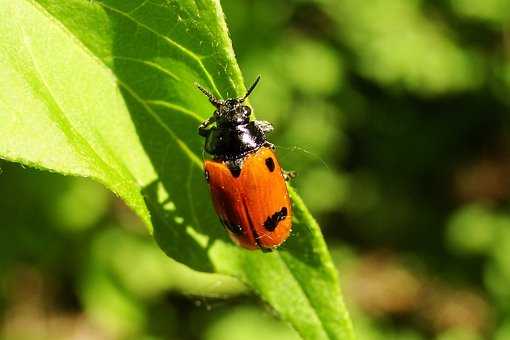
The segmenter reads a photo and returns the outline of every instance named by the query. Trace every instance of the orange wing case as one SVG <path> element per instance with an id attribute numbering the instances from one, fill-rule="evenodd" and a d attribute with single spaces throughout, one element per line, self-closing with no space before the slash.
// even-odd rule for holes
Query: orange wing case
<path id="1" fill-rule="evenodd" d="M 265 249 L 275 248 L 285 241 L 289 235 L 292 223 L 292 212 L 290 199 L 281 168 L 272 149 L 264 147 L 245 157 L 239 176 L 235 177 L 224 162 L 205 160 L 205 169 L 215 209 L 221 221 L 234 241 L 241 246 L 250 249 L 260 248 Z"/>

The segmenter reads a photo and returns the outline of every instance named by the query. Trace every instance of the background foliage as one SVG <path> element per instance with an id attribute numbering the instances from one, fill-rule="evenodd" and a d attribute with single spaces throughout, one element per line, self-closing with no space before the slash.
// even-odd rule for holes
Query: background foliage
<path id="1" fill-rule="evenodd" d="M 402 0 L 241 1 L 222 0 L 240 66 L 248 82 L 260 73 L 263 80 L 252 99 L 258 118 L 272 121 L 277 128 L 272 140 L 279 146 L 282 164 L 299 172 L 295 185 L 320 222 L 339 269 L 359 339 L 507 339 L 510 335 L 509 291 L 510 279 L 509 147 L 510 33 L 510 10 L 507 0 L 459 0 L 422 2 Z M 245 294 L 245 288 L 229 278 L 202 276 L 168 260 L 150 239 L 141 224 L 124 205 L 99 186 L 89 181 L 44 173 L 1 162 L 0 297 L 3 338 L 65 338 L 82 335 L 94 338 L 249 339 L 253 338 L 296 339 L 295 331 L 273 317 L 267 307 Z"/>

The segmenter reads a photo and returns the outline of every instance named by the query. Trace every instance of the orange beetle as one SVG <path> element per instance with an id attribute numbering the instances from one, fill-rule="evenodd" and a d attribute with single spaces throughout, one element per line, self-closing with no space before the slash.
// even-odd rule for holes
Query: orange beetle
<path id="1" fill-rule="evenodd" d="M 259 82 L 259 76 L 244 97 L 219 100 L 202 87 L 198 86 L 216 108 L 214 114 L 200 125 L 199 134 L 206 138 L 205 151 L 212 156 L 212 160 L 205 160 L 205 176 L 209 185 L 215 210 L 231 238 L 239 245 L 248 249 L 272 250 L 282 244 L 289 236 L 292 224 L 292 207 L 285 181 L 292 177 L 292 173 L 282 170 L 276 157 L 273 145 L 267 141 L 265 134 L 273 129 L 272 125 L 265 121 L 250 121 L 251 108 L 243 103 Z M 217 126 L 211 127 L 214 122 Z"/>

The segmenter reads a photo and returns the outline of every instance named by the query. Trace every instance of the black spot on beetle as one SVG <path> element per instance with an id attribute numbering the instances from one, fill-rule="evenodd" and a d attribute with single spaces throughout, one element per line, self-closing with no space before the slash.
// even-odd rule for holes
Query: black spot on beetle
<path id="1" fill-rule="evenodd" d="M 229 223 L 227 226 L 228 229 L 233 233 L 237 235 L 243 235 L 244 233 L 244 231 L 240 224 L 237 224 Z"/>
<path id="2" fill-rule="evenodd" d="M 265 163 L 270 172 L 273 172 L 275 168 L 275 164 L 273 159 L 274 158 L 270 157 L 265 160 Z"/>
<path id="3" fill-rule="evenodd" d="M 286 207 L 282 207 L 280 211 L 275 212 L 272 216 L 269 216 L 264 223 L 264 227 L 269 231 L 274 231 L 276 228 L 279 222 L 283 220 L 287 217 L 288 211 Z"/>
<path id="4" fill-rule="evenodd" d="M 233 167 L 229 168 L 229 169 L 233 177 L 237 178 L 239 177 L 241 172 L 241 168 L 237 167 Z"/>
<path id="5" fill-rule="evenodd" d="M 240 176 L 243 163 L 244 159 L 243 158 L 239 158 L 234 160 L 229 160 L 225 162 L 226 165 L 229 169 L 231 173 L 234 178 L 238 178 Z"/>
<path id="6" fill-rule="evenodd" d="M 244 231 L 241 225 L 239 224 L 230 223 L 229 221 L 224 220 L 220 218 L 220 221 L 223 225 L 226 228 L 231 232 L 236 235 L 243 235 L 244 233 Z"/>
<path id="7" fill-rule="evenodd" d="M 205 170 L 204 175 L 207 182 L 209 183 L 209 171 L 207 170 Z"/>

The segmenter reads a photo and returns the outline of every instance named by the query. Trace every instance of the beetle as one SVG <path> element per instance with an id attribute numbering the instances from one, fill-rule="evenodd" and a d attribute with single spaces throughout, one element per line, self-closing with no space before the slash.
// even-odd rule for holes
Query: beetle
<path id="1" fill-rule="evenodd" d="M 286 183 L 295 174 L 283 170 L 278 162 L 274 145 L 267 140 L 266 134 L 274 129 L 268 121 L 249 120 L 252 110 L 245 102 L 260 80 L 260 75 L 242 98 L 218 99 L 200 85 L 196 85 L 204 93 L 215 108 L 214 114 L 199 126 L 199 135 L 205 138 L 204 151 L 212 157 L 204 161 L 205 177 L 209 185 L 214 208 L 221 222 L 234 242 L 247 249 L 260 249 L 264 251 L 270 251 L 283 243 L 289 236 L 292 225 L 292 207 Z"/>

